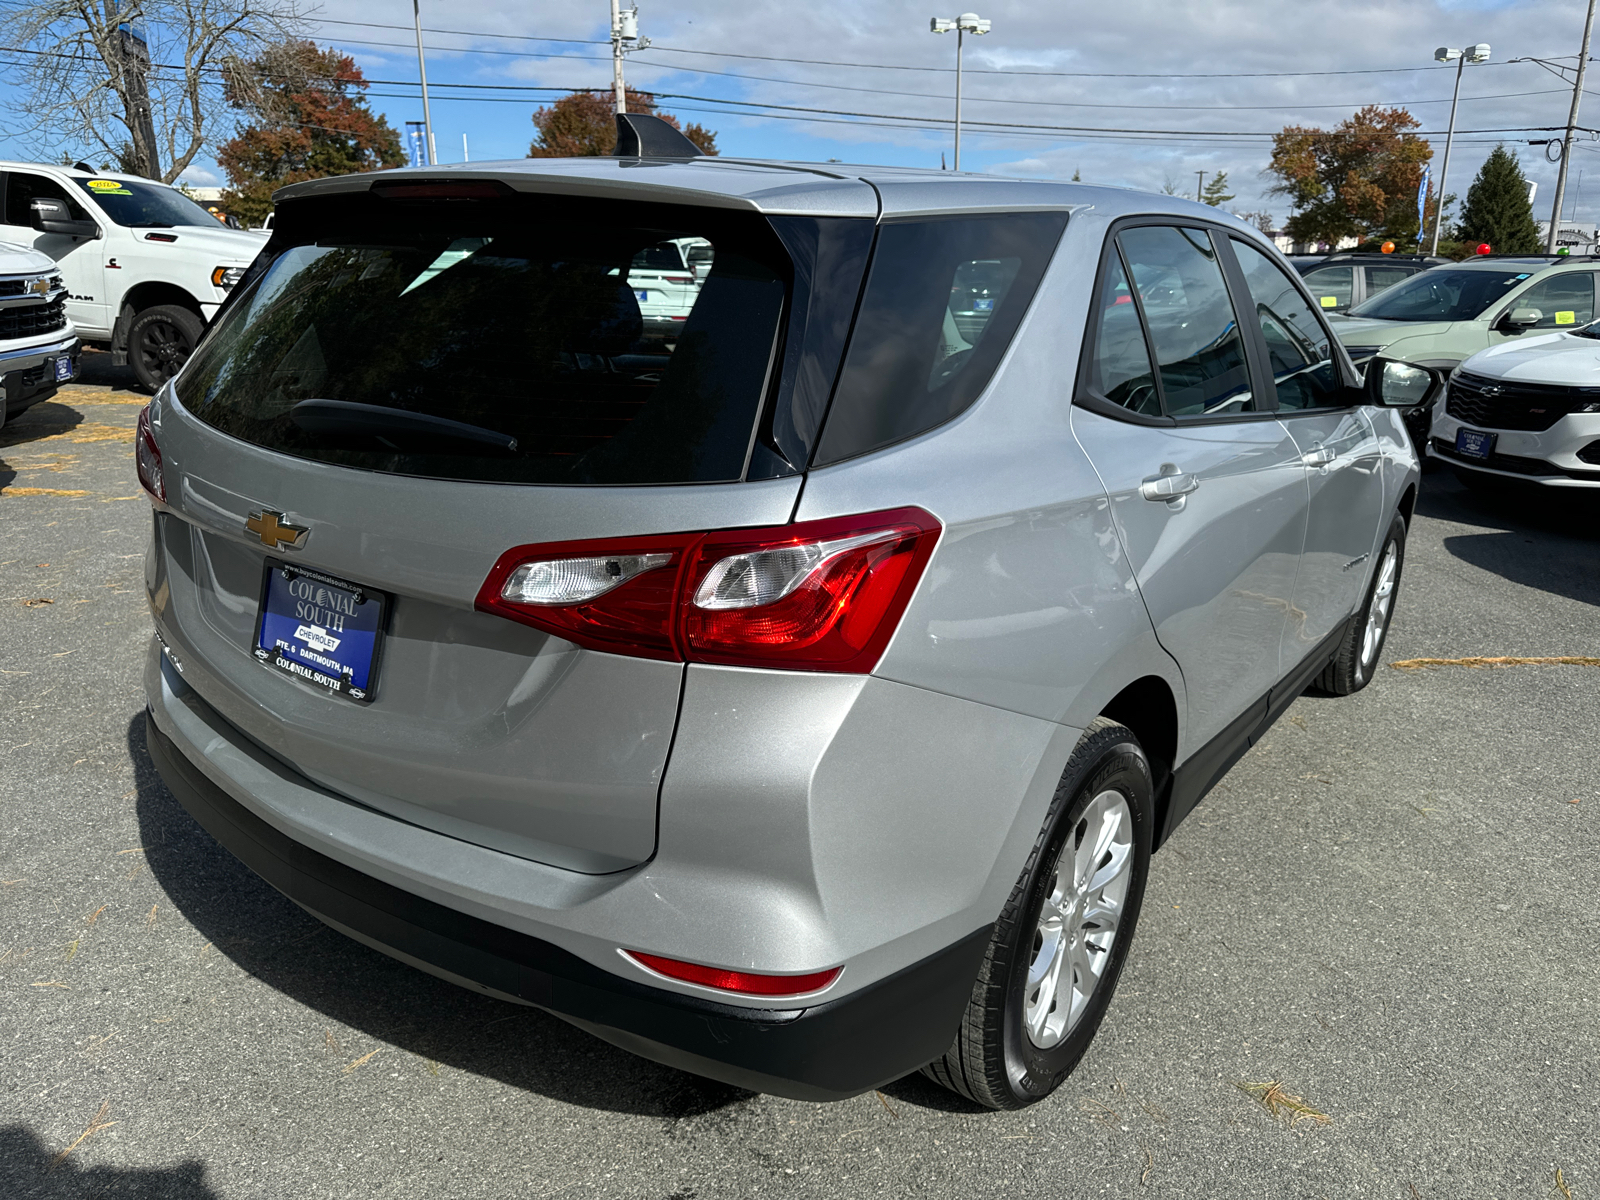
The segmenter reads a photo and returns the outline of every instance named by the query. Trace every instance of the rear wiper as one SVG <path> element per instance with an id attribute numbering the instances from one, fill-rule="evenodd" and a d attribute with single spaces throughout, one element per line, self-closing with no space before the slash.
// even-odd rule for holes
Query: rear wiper
<path id="1" fill-rule="evenodd" d="M 436 416 L 399 409 L 331 399 L 308 399 L 292 406 L 289 416 L 300 429 L 347 449 L 426 454 L 477 453 L 515 455 L 518 445 L 516 438 L 489 429 Z"/>

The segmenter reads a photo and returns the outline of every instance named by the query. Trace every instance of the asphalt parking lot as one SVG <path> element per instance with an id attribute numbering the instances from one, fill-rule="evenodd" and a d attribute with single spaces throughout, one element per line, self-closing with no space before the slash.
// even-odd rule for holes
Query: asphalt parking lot
<path id="1" fill-rule="evenodd" d="M 0 430 L 0 1198 L 418 1197 L 477 1199 L 598 1196 L 659 1200 L 924 1194 L 957 1197 L 1600 1197 L 1600 666 L 1383 668 L 1370 688 L 1347 700 L 1302 697 L 1156 857 L 1138 940 L 1105 1027 L 1075 1076 L 1048 1102 L 1018 1114 L 981 1112 L 915 1076 L 840 1105 L 818 1106 L 746 1093 L 636 1059 L 548 1016 L 456 989 L 329 932 L 239 865 L 190 819 L 160 784 L 144 748 L 140 675 L 149 629 L 141 569 L 149 518 L 132 470 L 132 425 L 143 400 L 97 358 L 77 385 Z M 1443 472 L 1427 474 L 1386 659 L 1600 656 L 1600 511 L 1569 496 L 1480 499 Z M 1238 1085 L 1273 1082 L 1323 1116 L 1285 1125 Z"/>

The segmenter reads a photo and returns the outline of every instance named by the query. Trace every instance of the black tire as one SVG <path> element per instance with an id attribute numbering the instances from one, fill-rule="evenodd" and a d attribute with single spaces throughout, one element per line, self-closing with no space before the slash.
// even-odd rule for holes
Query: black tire
<path id="1" fill-rule="evenodd" d="M 1071 756 L 1051 804 L 1043 829 L 999 918 L 954 1043 L 943 1057 L 923 1068 L 923 1073 L 939 1084 L 979 1104 L 995 1109 L 1018 1109 L 1044 1099 L 1069 1075 L 1091 1042 L 1109 1004 L 1136 927 L 1148 872 L 1154 821 L 1152 778 L 1149 763 L 1130 729 L 1100 717 L 1088 728 Z M 1042 1049 L 1024 1023 L 1029 1007 L 1029 975 L 1041 946 L 1045 903 L 1056 887 L 1058 859 L 1089 833 L 1087 816 L 1109 792 L 1117 795 L 1126 808 L 1126 889 L 1116 907 L 1119 917 L 1102 957 L 1099 976 L 1077 1016 L 1061 1015 L 1066 1026 L 1053 1034 L 1058 1040 Z M 1109 851 L 1091 859 L 1097 875 L 1118 859 Z M 1053 1019 L 1060 1007 L 1034 1002 L 1032 1011 Z M 1107 940 L 1104 927 L 1088 936 Z"/>
<path id="2" fill-rule="evenodd" d="M 141 311 L 133 318 L 128 330 L 128 357 L 140 385 L 149 392 L 155 392 L 178 372 L 195 348 L 204 330 L 203 320 L 192 311 L 179 305 L 157 305 Z"/>
<path id="3" fill-rule="evenodd" d="M 1407 526 L 1403 516 L 1395 514 L 1378 556 L 1364 601 L 1336 655 L 1312 683 L 1311 688 L 1325 695 L 1346 696 L 1360 690 L 1369 682 L 1377 665 L 1392 619 L 1403 567 Z M 1368 628 L 1372 624 L 1375 606 L 1382 604 L 1373 639 L 1368 640 Z M 1386 568 L 1392 550 L 1394 556 L 1393 570 L 1387 577 L 1387 594 L 1382 593 L 1386 578 Z"/>

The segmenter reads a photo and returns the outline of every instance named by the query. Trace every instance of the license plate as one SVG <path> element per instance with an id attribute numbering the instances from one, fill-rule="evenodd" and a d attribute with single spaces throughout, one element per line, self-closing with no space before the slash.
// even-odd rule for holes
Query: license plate
<path id="1" fill-rule="evenodd" d="M 647 302 L 649 298 L 649 294 L 648 290 L 638 290 L 636 289 L 634 293 L 638 302 Z"/>
<path id="2" fill-rule="evenodd" d="M 57 382 L 70 380 L 72 376 L 72 360 L 67 355 L 55 359 L 54 370 L 54 377 Z"/>
<path id="3" fill-rule="evenodd" d="M 1455 451 L 1464 456 L 1484 460 L 1491 458 L 1498 434 L 1489 433 L 1461 427 L 1456 434 Z"/>
<path id="4" fill-rule="evenodd" d="M 371 703 L 379 657 L 386 603 L 383 593 L 292 564 L 269 562 L 263 586 L 254 655 L 264 664 L 358 703 Z"/>

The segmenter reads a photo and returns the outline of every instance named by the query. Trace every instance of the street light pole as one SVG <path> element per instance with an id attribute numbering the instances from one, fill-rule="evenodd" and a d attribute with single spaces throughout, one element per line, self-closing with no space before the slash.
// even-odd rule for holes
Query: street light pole
<path id="1" fill-rule="evenodd" d="M 419 72 L 424 113 L 424 125 L 427 143 L 429 165 L 437 164 L 437 158 L 431 121 L 422 35 L 420 24 L 420 0 L 413 0 L 415 31 L 419 64 Z"/>
<path id="2" fill-rule="evenodd" d="M 974 13 L 968 12 L 952 19 L 933 17 L 930 22 L 930 31 L 941 34 L 953 31 L 958 33 L 956 73 L 954 146 L 953 169 L 960 171 L 961 137 L 962 67 L 964 34 L 970 32 L 978 36 L 990 32 L 991 21 L 979 17 Z"/>
<path id="3" fill-rule="evenodd" d="M 1441 47 L 1435 51 L 1434 59 L 1440 62 L 1457 61 L 1457 74 L 1450 113 L 1445 150 L 1440 173 L 1435 219 L 1429 255 L 1437 255 L 1440 237 L 1446 185 L 1462 77 L 1464 65 L 1469 62 L 1477 63 L 1486 61 L 1490 53 L 1490 46 L 1484 42 L 1464 49 Z"/>
<path id="4" fill-rule="evenodd" d="M 1556 185 L 1552 218 L 1548 236 L 1546 253 L 1556 254 L 1560 222 L 1570 158 L 1583 88 L 1596 9 L 1596 0 L 1589 0 L 1588 9 L 1576 71 L 1573 94 L 1566 130 L 1564 135 Z"/>
<path id="5" fill-rule="evenodd" d="M 611 41 L 613 52 L 613 80 L 615 112 L 619 114 L 626 113 L 626 88 L 624 76 L 624 58 L 626 53 L 647 48 L 651 44 L 650 39 L 638 37 L 638 6 L 622 10 L 619 0 L 611 0 Z"/>

